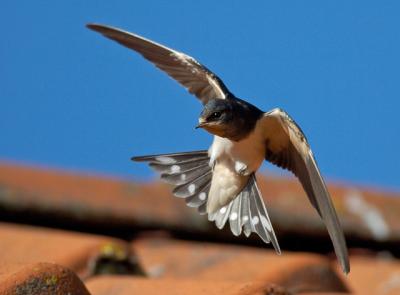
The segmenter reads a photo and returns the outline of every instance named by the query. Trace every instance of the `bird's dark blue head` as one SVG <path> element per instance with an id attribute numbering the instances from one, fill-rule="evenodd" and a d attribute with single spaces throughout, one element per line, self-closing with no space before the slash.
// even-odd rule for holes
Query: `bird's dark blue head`
<path id="1" fill-rule="evenodd" d="M 224 123 L 228 123 L 232 119 L 233 115 L 232 110 L 232 106 L 228 100 L 222 99 L 212 99 L 205 105 L 203 110 L 200 115 L 199 122 L 199 126 L 202 125 L 206 126 L 207 125 L 216 125 Z"/>
<path id="2" fill-rule="evenodd" d="M 254 128 L 255 123 L 258 119 L 260 114 L 262 112 L 250 104 L 238 99 L 210 99 L 199 116 L 199 124 L 197 127 L 203 128 L 209 132 L 215 135 L 237 141 L 247 136 L 249 132 Z"/>

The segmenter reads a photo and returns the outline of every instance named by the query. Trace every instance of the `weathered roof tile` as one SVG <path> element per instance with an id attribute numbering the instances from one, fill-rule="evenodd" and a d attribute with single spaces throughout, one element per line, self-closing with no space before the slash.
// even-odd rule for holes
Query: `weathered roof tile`
<path id="1" fill-rule="evenodd" d="M 400 210 L 400 198 L 390 198 L 396 195 L 349 186 L 329 185 L 349 243 L 363 249 L 350 249 L 352 269 L 349 276 L 342 275 L 333 255 L 324 256 L 301 252 L 283 251 L 283 256 L 277 256 L 268 245 L 259 242 L 257 247 L 227 245 L 227 241 L 244 243 L 247 239 L 233 237 L 228 230 L 219 231 L 203 216 L 199 216 L 196 211 L 186 207 L 183 201 L 172 197 L 168 186 L 158 183 L 140 184 L 101 177 L 86 176 L 0 164 L 0 213 L 3 220 L 41 224 L 51 227 L 62 227 L 77 231 L 87 230 L 134 240 L 130 243 L 110 237 L 0 222 L 0 294 L 76 294 L 89 295 L 79 279 L 66 266 L 82 277 L 93 295 L 118 295 L 140 293 L 188 294 L 273 294 L 324 294 L 314 292 L 345 292 L 348 288 L 356 294 L 400 294 L 400 262 L 391 254 L 399 254 L 400 224 L 397 217 Z M 325 229 L 297 182 L 271 177 L 260 178 L 260 184 L 283 250 L 288 249 L 327 252 L 333 249 Z M 384 260 L 376 255 L 377 248 L 391 250 Z M 40 288 L 53 293 L 33 293 L 34 288 Z M 144 229 L 162 229 L 158 234 Z M 223 242 L 205 244 L 204 240 Z M 176 240 L 177 237 L 193 240 L 189 241 Z M 103 274 L 114 274 L 114 276 L 99 276 Z"/>
<path id="2" fill-rule="evenodd" d="M 71 269 L 84 277 L 88 276 L 100 271 L 106 265 L 100 260 L 107 257 L 108 265 L 129 265 L 131 253 L 124 242 L 116 239 L 100 236 L 56 230 L 52 230 L 38 227 L 26 226 L 4 223 L 0 223 L 0 253 L 2 253 L 0 260 L 1 264 L 9 264 L 47 262 L 56 263 L 62 265 Z M 132 261 L 132 269 L 135 263 Z"/>
<path id="3" fill-rule="evenodd" d="M 349 286 L 350 290 L 356 294 L 373 294 L 396 295 L 400 294 L 400 263 L 398 259 L 392 258 L 381 258 L 378 256 L 373 257 L 361 256 L 352 256 L 351 259 L 352 268 L 350 274 L 344 278 Z"/>
<path id="4" fill-rule="evenodd" d="M 73 222 L 78 226 L 96 226 L 104 231 L 107 228 L 117 231 L 123 229 L 127 232 L 140 228 L 157 228 L 177 230 L 192 233 L 214 235 L 218 230 L 203 216 L 198 215 L 196 210 L 186 207 L 182 200 L 172 197 L 170 187 L 161 183 L 141 184 L 100 177 L 76 175 L 69 173 L 15 166 L 2 163 L 0 167 L 0 212 L 16 219 L 24 219 L 27 215 L 35 217 L 29 221 L 45 218 L 48 223 L 50 218 L 56 224 Z M 329 185 L 343 227 L 349 240 L 369 240 L 379 242 L 400 241 L 400 223 L 397 217 L 400 210 L 400 198 L 393 198 L 394 194 L 349 186 Z M 326 229 L 307 199 L 303 190 L 297 181 L 269 176 L 268 178 L 260 177 L 260 186 L 279 238 L 293 235 L 302 235 L 303 240 L 309 237 L 328 240 Z M 233 241 L 249 241 L 242 237 L 234 239 L 227 229 L 215 236 L 223 238 L 229 237 Z M 282 248 L 287 248 L 290 244 L 281 243 Z"/>
<path id="5" fill-rule="evenodd" d="M 328 259 L 323 256 L 305 253 L 295 253 L 285 252 L 280 256 L 271 250 L 242 246 L 235 246 L 224 244 L 189 242 L 168 239 L 148 237 L 136 240 L 132 243 L 134 250 L 137 254 L 144 269 L 150 277 L 169 278 L 179 278 L 205 280 L 213 280 L 239 282 L 266 282 L 283 286 L 290 290 L 303 291 L 347 291 L 346 286 L 337 275 Z"/>
<path id="6" fill-rule="evenodd" d="M 143 294 L 183 295 L 191 294 L 192 295 L 218 295 L 222 294 L 229 295 L 233 294 L 238 295 L 291 295 L 285 288 L 267 283 L 241 283 L 229 281 L 207 280 L 187 279 L 165 278 L 167 279 L 146 279 L 115 276 L 104 276 L 90 279 L 87 283 L 87 286 L 92 295 L 120 295 Z"/>
<path id="7" fill-rule="evenodd" d="M 0 295 L 64 295 L 68 294 L 81 295 L 90 295 L 83 283 L 80 280 L 73 272 L 66 268 L 55 264 L 47 263 L 35 263 L 31 264 L 26 264 L 0 265 Z"/>

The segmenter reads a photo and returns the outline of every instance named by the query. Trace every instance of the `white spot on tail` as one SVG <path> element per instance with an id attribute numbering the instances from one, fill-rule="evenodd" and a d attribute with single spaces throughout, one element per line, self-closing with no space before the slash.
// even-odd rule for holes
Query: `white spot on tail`
<path id="1" fill-rule="evenodd" d="M 174 166 L 171 166 L 171 173 L 176 173 L 180 172 L 181 169 L 180 166 L 176 165 L 172 165 Z"/>
<path id="2" fill-rule="evenodd" d="M 270 222 L 268 220 L 265 216 L 261 215 L 261 222 L 265 228 L 269 231 L 272 231 L 272 228 Z"/>
<path id="3" fill-rule="evenodd" d="M 172 164 L 176 162 L 177 161 L 173 159 L 173 158 L 165 156 L 158 156 L 160 157 L 156 157 L 156 161 L 160 162 L 164 164 Z"/>
<path id="4" fill-rule="evenodd" d="M 205 192 L 201 192 L 199 195 L 199 199 L 203 201 L 205 200 L 207 195 L 206 194 Z"/>
<path id="5" fill-rule="evenodd" d="M 225 214 L 227 210 L 227 208 L 226 207 L 222 207 L 220 210 L 221 215 L 222 214 Z"/>
<path id="6" fill-rule="evenodd" d="M 189 185 L 188 189 L 189 193 L 193 194 L 195 192 L 196 186 L 196 185 L 192 183 L 192 184 Z"/>
<path id="7" fill-rule="evenodd" d="M 230 220 L 234 221 L 235 220 L 238 218 L 238 214 L 235 212 L 233 212 L 230 216 Z"/>
<path id="8" fill-rule="evenodd" d="M 254 216 L 252 219 L 252 221 L 253 225 L 257 225 L 259 223 L 259 219 L 258 216 Z"/>

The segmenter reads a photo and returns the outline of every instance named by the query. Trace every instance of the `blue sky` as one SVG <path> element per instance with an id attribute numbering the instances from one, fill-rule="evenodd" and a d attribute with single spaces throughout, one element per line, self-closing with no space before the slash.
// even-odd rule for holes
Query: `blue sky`
<path id="1" fill-rule="evenodd" d="M 0 47 L 0 131 L 0 159 L 38 165 L 144 179 L 154 176 L 146 166 L 128 161 L 133 155 L 206 149 L 212 138 L 202 130 L 193 130 L 202 105 L 180 86 L 136 54 L 86 29 L 84 24 L 91 22 L 113 25 L 142 35 L 193 56 L 218 74 L 233 93 L 265 110 L 280 107 L 286 110 L 299 124 L 307 135 L 322 172 L 328 179 L 383 187 L 400 190 L 399 166 L 400 126 L 397 115 L 400 104 L 400 34 L 399 1 L 254 1 L 246 5 L 240 1 L 124 1 L 2 1 L 0 5 L 1 42 Z"/>

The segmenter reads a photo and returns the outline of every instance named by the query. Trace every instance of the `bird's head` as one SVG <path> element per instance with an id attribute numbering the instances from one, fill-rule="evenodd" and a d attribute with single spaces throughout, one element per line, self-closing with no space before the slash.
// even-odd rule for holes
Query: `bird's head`
<path id="1" fill-rule="evenodd" d="M 212 99 L 205 105 L 203 110 L 200 115 L 199 120 L 199 125 L 195 128 L 202 128 L 211 133 L 218 136 L 224 137 L 228 137 L 229 131 L 231 128 L 231 124 L 233 120 L 233 110 L 231 105 L 228 100 L 222 99 Z"/>

